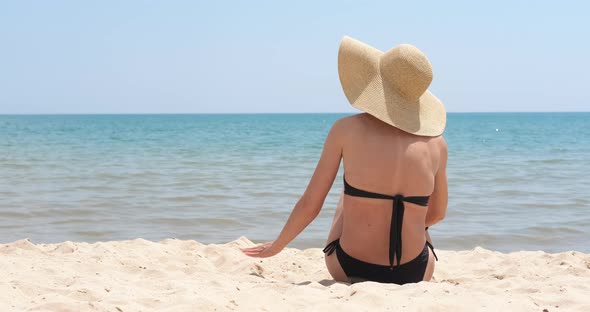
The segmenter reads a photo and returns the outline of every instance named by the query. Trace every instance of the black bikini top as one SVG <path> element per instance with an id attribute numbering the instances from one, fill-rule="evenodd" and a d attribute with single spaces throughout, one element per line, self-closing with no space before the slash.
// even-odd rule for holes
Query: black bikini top
<path id="1" fill-rule="evenodd" d="M 388 195 L 370 192 L 355 188 L 349 184 L 348 184 L 344 176 L 344 194 L 357 197 L 358 197 L 393 200 L 392 209 L 393 209 L 390 230 L 390 236 L 389 259 L 391 268 L 394 268 L 393 261 L 394 257 L 396 258 L 398 267 L 400 265 L 402 249 L 402 241 L 401 236 L 404 211 L 405 209 L 404 202 L 407 202 L 422 206 L 428 206 L 429 196 L 413 196 L 405 197 L 402 195 Z"/>

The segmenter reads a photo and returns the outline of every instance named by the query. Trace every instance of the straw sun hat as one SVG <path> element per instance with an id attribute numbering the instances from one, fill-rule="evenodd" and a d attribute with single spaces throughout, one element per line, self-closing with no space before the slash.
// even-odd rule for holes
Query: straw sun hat
<path id="1" fill-rule="evenodd" d="M 422 136 L 437 136 L 443 133 L 446 123 L 446 112 L 441 102 L 427 90 L 433 78 L 432 67 L 425 55 L 413 45 L 403 44 L 393 48 L 385 53 L 368 45 L 349 37 L 344 37 L 340 45 L 338 59 L 338 68 L 341 84 L 345 94 L 351 105 L 370 114 L 386 123 L 409 133 Z"/>

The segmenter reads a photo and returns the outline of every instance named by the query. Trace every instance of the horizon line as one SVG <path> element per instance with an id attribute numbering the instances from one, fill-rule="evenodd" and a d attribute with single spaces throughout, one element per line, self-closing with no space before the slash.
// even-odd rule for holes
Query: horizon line
<path id="1" fill-rule="evenodd" d="M 202 113 L 192 112 L 169 113 L 161 112 L 134 112 L 130 113 L 125 113 L 0 113 L 0 116 L 47 116 L 70 115 L 74 116 L 89 115 L 258 115 L 264 114 L 268 115 L 305 114 L 357 114 L 363 112 L 200 112 Z M 590 113 L 590 111 L 452 111 L 447 114 L 480 114 L 501 113 L 499 114 L 508 113 L 506 114 L 515 113 Z"/>

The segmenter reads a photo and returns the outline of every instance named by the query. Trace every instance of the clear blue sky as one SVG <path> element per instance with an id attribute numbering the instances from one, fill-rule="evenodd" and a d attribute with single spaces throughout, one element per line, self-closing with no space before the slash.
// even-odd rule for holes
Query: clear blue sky
<path id="1" fill-rule="evenodd" d="M 243 1 L 30 1 L 20 0 L 0 3 L 0 114 L 31 113 L 184 113 L 281 112 L 353 112 L 340 89 L 336 65 L 338 44 L 346 34 L 384 50 L 401 43 L 412 43 L 426 53 L 434 67 L 434 79 L 430 90 L 441 99 L 450 112 L 479 111 L 589 111 L 590 58 L 590 5 L 584 1 L 402 1 Z"/>

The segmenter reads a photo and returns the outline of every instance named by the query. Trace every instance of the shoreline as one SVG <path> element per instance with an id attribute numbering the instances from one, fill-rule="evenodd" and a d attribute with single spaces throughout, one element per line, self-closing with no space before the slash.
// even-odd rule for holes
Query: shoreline
<path id="1" fill-rule="evenodd" d="M 477 247 L 471 250 L 453 251 L 436 249 L 439 257 L 432 282 L 398 285 L 369 282 L 347 284 L 334 282 L 327 271 L 320 248 L 301 249 L 287 248 L 275 257 L 264 259 L 248 258 L 237 248 L 253 245 L 246 237 L 241 238 L 225 244 L 204 244 L 190 240 L 167 239 L 157 242 L 142 239 L 89 243 L 68 241 L 54 244 L 34 244 L 25 239 L 0 245 L 0 266 L 6 269 L 0 273 L 4 282 L 0 284 L 0 311 L 17 311 L 29 309 L 52 310 L 121 311 L 173 311 L 216 310 L 220 311 L 285 310 L 371 310 L 388 308 L 405 311 L 425 309 L 447 311 L 499 310 L 522 311 L 590 311 L 590 254 L 574 251 L 550 254 L 542 251 L 522 251 L 503 253 Z"/>

